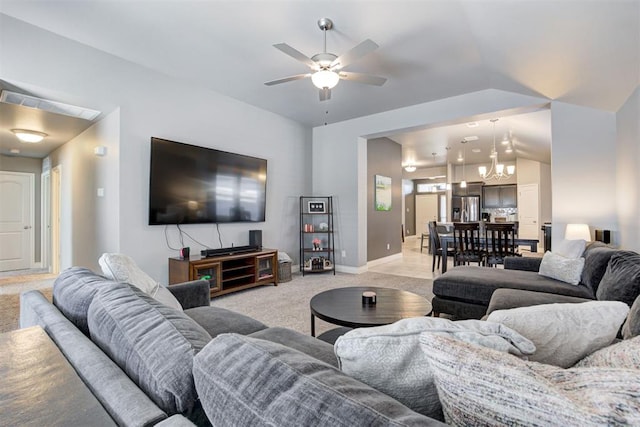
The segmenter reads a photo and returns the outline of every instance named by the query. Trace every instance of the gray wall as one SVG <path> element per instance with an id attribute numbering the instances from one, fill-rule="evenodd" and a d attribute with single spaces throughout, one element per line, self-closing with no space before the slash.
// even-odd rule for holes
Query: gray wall
<path id="1" fill-rule="evenodd" d="M 41 183 L 42 163 L 41 159 L 0 155 L 0 171 L 34 173 L 34 214 L 35 224 L 33 224 L 34 240 L 34 261 L 37 263 L 41 261 Z"/>
<path id="2" fill-rule="evenodd" d="M 369 139 L 367 146 L 368 203 L 367 214 L 367 262 L 402 252 L 401 232 L 402 216 L 402 150 L 400 145 L 388 138 Z M 375 194 L 375 175 L 382 175 L 392 178 L 392 207 L 390 211 L 376 211 L 374 206 Z"/>
<path id="3" fill-rule="evenodd" d="M 150 70 L 12 18 L 0 14 L 0 42 L 4 56 L 12 59 L 3 63 L 2 78 L 73 97 L 82 95 L 83 99 L 95 99 L 96 105 L 113 105 L 112 113 L 119 107 L 119 117 L 113 116 L 106 126 L 93 129 L 94 135 L 83 135 L 86 145 L 80 143 L 68 152 L 71 163 L 91 158 L 94 142 L 112 144 L 104 158 L 91 160 L 94 165 L 106 169 L 92 173 L 80 165 L 62 169 L 73 173 L 71 180 L 87 180 L 84 184 L 63 187 L 75 207 L 68 210 L 76 216 L 65 238 L 86 251 L 82 258 L 73 247 L 71 259 L 65 258 L 61 266 L 78 265 L 94 266 L 96 254 L 115 248 L 131 256 L 141 268 L 156 280 L 166 283 L 168 274 L 168 258 L 178 256 L 177 251 L 170 249 L 165 238 L 165 226 L 148 226 L 149 141 L 152 136 L 263 158 L 268 161 L 266 222 L 256 224 L 220 224 L 222 246 L 248 245 L 250 229 L 262 229 L 264 246 L 282 250 L 293 256 L 298 253 L 298 197 L 311 191 L 311 166 L 310 161 L 311 129 L 294 121 L 225 96 L 193 82 L 186 82 Z M 203 246 L 220 247 L 217 230 L 212 224 L 186 225 L 184 230 L 204 245 L 185 239 L 193 253 L 199 253 Z M 105 197 L 85 212 L 93 218 L 82 217 L 84 203 L 95 203 L 97 186 L 105 189 Z M 179 242 L 176 227 L 168 227 L 169 244 L 178 248 Z M 92 223 L 98 228 L 92 239 L 77 241 Z M 111 195 L 117 195 L 116 208 L 107 201 Z M 116 228 L 110 239 L 104 235 L 105 231 Z M 84 194 L 86 199 L 79 202 L 75 194 Z M 48 58 L 46 67 L 42 67 L 42 58 Z M 328 174 L 330 168 L 319 172 Z"/>
<path id="4" fill-rule="evenodd" d="M 617 138 L 617 209 L 619 230 L 614 232 L 614 241 L 618 241 L 622 247 L 635 250 L 640 250 L 640 197 L 637 192 L 640 187 L 640 119 L 640 87 L 636 89 L 619 111 L 616 118 Z"/>

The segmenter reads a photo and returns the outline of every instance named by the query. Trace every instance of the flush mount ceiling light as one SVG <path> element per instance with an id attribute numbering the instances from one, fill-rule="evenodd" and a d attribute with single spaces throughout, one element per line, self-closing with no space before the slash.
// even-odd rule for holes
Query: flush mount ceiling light
<path id="1" fill-rule="evenodd" d="M 21 129 L 11 129 L 11 130 L 21 142 L 28 143 L 38 143 L 42 141 L 48 135 L 45 133 L 36 131 Z"/>
<path id="2" fill-rule="evenodd" d="M 500 163 L 498 159 L 498 153 L 496 149 L 496 137 L 495 128 L 496 122 L 500 119 L 492 119 L 490 120 L 493 124 L 493 147 L 490 155 L 491 161 L 491 166 L 488 171 L 486 166 L 481 166 L 478 168 L 479 174 L 484 180 L 499 180 L 508 179 L 515 171 L 515 165 L 508 165 L 505 173 L 505 165 Z"/>
<path id="3" fill-rule="evenodd" d="M 404 167 L 405 171 L 409 172 L 413 172 L 417 169 L 415 165 L 411 164 L 408 164 L 408 165 Z"/>

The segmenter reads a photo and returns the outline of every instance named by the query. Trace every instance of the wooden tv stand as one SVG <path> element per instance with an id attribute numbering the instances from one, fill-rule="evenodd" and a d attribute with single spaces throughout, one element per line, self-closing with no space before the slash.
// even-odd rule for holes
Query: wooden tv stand
<path id="1" fill-rule="evenodd" d="M 194 256 L 187 260 L 180 258 L 169 258 L 169 285 L 171 285 L 193 280 L 204 279 L 208 280 L 210 285 L 210 296 L 214 297 L 262 285 L 273 284 L 277 286 L 278 278 L 278 261 L 277 250 L 268 249 L 257 251 L 237 254 L 208 257 Z"/>

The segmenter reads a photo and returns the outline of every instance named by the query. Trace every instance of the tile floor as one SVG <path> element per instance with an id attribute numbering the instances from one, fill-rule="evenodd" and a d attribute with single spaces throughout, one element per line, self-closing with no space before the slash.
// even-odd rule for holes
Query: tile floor
<path id="1" fill-rule="evenodd" d="M 368 271 L 404 276 L 420 278 L 432 279 L 440 275 L 440 269 L 437 268 L 437 260 L 435 272 L 431 272 L 433 259 L 426 247 L 420 252 L 420 237 L 412 236 L 407 236 L 403 245 L 402 260 L 396 260 L 381 264 L 369 267 Z M 448 269 L 453 267 L 452 258 L 448 258 Z"/>

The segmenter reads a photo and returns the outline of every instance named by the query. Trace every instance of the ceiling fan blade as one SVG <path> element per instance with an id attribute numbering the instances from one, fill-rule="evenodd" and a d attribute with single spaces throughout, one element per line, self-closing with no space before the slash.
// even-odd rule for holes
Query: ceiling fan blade
<path id="1" fill-rule="evenodd" d="M 304 54 L 285 43 L 280 43 L 272 45 L 284 53 L 305 64 L 314 70 L 318 70 L 318 64 Z"/>
<path id="2" fill-rule="evenodd" d="M 298 80 L 309 77 L 311 76 L 311 72 L 306 74 L 300 74 L 292 76 L 263 83 L 266 85 L 269 86 L 284 83 L 291 81 Z"/>
<path id="3" fill-rule="evenodd" d="M 372 85 L 381 86 L 386 82 L 386 78 L 373 75 L 365 74 L 361 73 L 345 72 L 341 71 L 338 73 L 341 79 L 360 83 Z"/>
<path id="4" fill-rule="evenodd" d="M 367 39 L 345 53 L 341 55 L 332 62 L 329 69 L 335 70 L 339 70 L 345 67 L 360 58 L 364 56 L 378 48 L 378 45 L 370 39 Z"/>
<path id="5" fill-rule="evenodd" d="M 322 88 L 324 89 L 320 89 L 319 93 L 319 97 L 320 101 L 325 101 L 330 99 L 331 97 L 331 89 L 327 88 Z"/>

